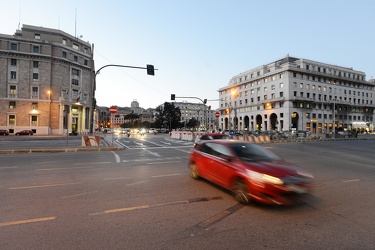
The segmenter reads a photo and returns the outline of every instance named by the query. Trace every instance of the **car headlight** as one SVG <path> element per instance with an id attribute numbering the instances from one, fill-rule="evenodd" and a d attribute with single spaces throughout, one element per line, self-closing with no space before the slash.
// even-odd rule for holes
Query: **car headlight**
<path id="1" fill-rule="evenodd" d="M 264 174 L 259 173 L 254 171 L 248 170 L 247 169 L 247 173 L 249 177 L 252 181 L 264 183 L 268 183 L 274 185 L 282 185 L 283 183 L 283 181 L 281 179 L 270 175 Z"/>

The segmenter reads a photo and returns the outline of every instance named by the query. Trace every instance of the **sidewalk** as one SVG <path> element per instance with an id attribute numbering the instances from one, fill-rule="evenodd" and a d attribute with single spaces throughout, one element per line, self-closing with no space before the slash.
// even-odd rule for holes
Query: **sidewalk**
<path id="1" fill-rule="evenodd" d="M 69 136 L 68 139 L 66 135 L 48 135 L 38 136 L 35 135 L 31 136 L 0 136 L 0 154 L 34 153 L 44 153 L 79 152 L 102 151 L 113 151 L 124 150 L 120 145 L 116 146 L 115 142 L 112 146 L 112 142 L 100 135 L 100 146 L 82 146 L 82 136 Z M 45 142 L 46 146 L 34 146 L 35 141 L 40 141 Z M 10 140 L 14 145 L 9 148 Z M 68 145 L 63 145 L 66 141 Z M 27 144 L 24 146 L 21 144 Z M 49 141 L 50 143 L 46 142 Z"/>

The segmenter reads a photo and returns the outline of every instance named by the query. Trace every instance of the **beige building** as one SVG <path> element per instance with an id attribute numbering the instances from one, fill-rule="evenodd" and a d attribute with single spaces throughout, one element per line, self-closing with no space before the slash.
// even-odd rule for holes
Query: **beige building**
<path id="1" fill-rule="evenodd" d="M 351 68 L 328 64 L 305 59 L 286 56 L 285 58 L 258 67 L 237 75 L 232 78 L 227 86 L 219 89 L 220 107 L 220 127 L 224 129 L 245 130 L 277 130 L 281 131 L 290 130 L 307 130 L 313 133 L 329 133 L 338 130 L 345 130 L 360 129 L 373 130 L 374 124 L 375 96 L 375 82 L 371 80 L 367 81 L 365 73 Z"/>
<path id="2" fill-rule="evenodd" d="M 179 108 L 181 113 L 181 120 L 180 122 L 185 124 L 189 122 L 190 119 L 194 118 L 200 122 L 200 129 L 203 130 L 209 130 L 216 129 L 217 125 L 216 127 L 215 121 L 216 121 L 215 115 L 215 111 L 205 104 L 201 103 L 179 102 L 173 102 L 174 106 Z"/>
<path id="3" fill-rule="evenodd" d="M 94 73 L 93 49 L 90 43 L 81 40 L 60 30 L 27 25 L 23 25 L 22 29 L 16 31 L 14 35 L 0 34 L 0 129 L 8 129 L 11 135 L 21 130 L 28 129 L 33 130 L 36 135 L 57 134 L 62 134 L 68 131 L 88 132 L 90 128 L 90 116 L 92 109 L 92 100 Z"/>

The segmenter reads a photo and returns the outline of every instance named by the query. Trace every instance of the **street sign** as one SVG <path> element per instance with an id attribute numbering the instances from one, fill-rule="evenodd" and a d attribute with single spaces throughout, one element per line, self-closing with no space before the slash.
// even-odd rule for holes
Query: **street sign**
<path id="1" fill-rule="evenodd" d="M 117 106 L 111 106 L 110 109 L 110 113 L 112 114 L 116 114 L 117 112 Z"/>
<path id="2" fill-rule="evenodd" d="M 218 111 L 216 112 L 215 113 L 215 117 L 218 118 L 220 117 L 220 112 Z"/>

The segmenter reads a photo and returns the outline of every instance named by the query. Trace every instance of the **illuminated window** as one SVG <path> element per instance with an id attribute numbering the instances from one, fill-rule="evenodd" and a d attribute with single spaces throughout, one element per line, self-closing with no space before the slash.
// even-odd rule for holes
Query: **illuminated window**
<path id="1" fill-rule="evenodd" d="M 16 102 L 14 101 L 10 101 L 9 104 L 9 109 L 15 109 L 16 107 Z"/>
<path id="2" fill-rule="evenodd" d="M 14 115 L 9 115 L 8 118 L 8 125 L 15 125 L 16 121 L 16 116 Z"/>
<path id="3" fill-rule="evenodd" d="M 38 117 L 36 116 L 31 116 L 31 125 L 33 126 L 37 126 L 38 122 Z"/>

